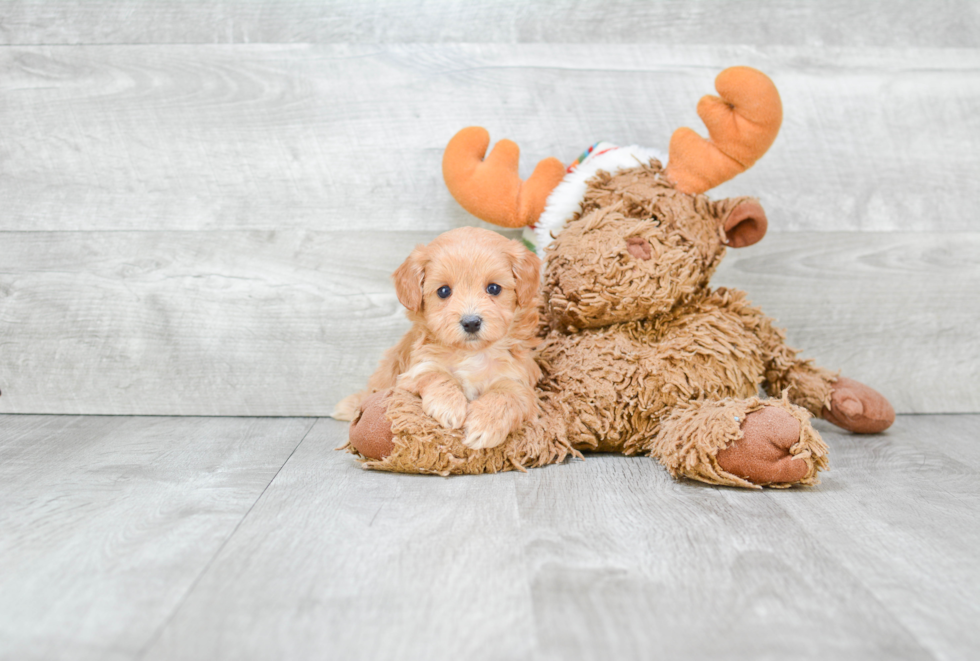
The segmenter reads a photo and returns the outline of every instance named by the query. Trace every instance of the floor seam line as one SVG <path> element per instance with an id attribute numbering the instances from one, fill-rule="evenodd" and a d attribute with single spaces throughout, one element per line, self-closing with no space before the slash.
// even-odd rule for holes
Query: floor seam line
<path id="1" fill-rule="evenodd" d="M 228 543 L 232 539 L 258 503 L 292 457 L 308 436 L 320 418 L 314 418 L 301 437 L 299 441 L 289 454 L 228 535 L 222 542 L 205 565 L 192 582 L 172 611 L 134 657 L 134 659 L 143 659 L 148 652 L 157 642 L 162 634 L 182 608 L 201 580 L 205 576 Z"/>

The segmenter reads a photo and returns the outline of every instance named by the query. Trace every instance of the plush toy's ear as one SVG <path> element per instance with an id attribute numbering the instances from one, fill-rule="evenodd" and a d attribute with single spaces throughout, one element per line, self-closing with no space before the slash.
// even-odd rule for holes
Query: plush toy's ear
<path id="1" fill-rule="evenodd" d="M 540 278 L 541 260 L 535 253 L 529 250 L 517 241 L 511 241 L 510 255 L 512 264 L 512 269 L 516 282 L 516 292 L 518 304 L 523 307 L 529 306 L 534 300 L 538 293 L 540 286 Z"/>
<path id="2" fill-rule="evenodd" d="M 737 248 L 748 246 L 756 243 L 764 237 L 768 224 L 766 214 L 759 202 L 753 199 L 744 199 L 733 206 L 721 220 L 725 232 L 727 246 Z"/>
<path id="3" fill-rule="evenodd" d="M 396 270 L 392 277 L 399 302 L 410 311 L 417 312 L 421 309 L 424 277 L 425 247 L 419 244 L 409 256 Z"/>

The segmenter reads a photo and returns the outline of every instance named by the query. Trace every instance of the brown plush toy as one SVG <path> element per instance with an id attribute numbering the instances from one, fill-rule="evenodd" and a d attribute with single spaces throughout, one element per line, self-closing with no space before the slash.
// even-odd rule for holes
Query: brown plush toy
<path id="1" fill-rule="evenodd" d="M 773 143 L 783 117 L 779 95 L 769 78 L 752 68 L 740 67 L 724 70 L 715 81 L 720 97 L 705 96 L 697 108 L 711 135 L 707 141 L 688 129 L 679 129 L 671 139 L 669 161 L 648 149 L 597 144 L 566 171 L 556 159 L 545 159 L 525 183 L 517 175 L 518 148 L 502 140 L 484 161 L 489 135 L 475 126 L 457 133 L 446 149 L 443 167 L 447 187 L 462 206 L 484 220 L 508 227 L 535 224 L 526 234 L 546 259 L 542 296 L 540 416 L 497 448 L 473 451 L 463 445 L 461 431 L 444 428 L 423 413 L 419 398 L 401 390 L 382 391 L 366 400 L 351 427 L 348 448 L 363 457 L 367 468 L 402 472 L 447 474 L 492 472 L 542 466 L 588 450 L 652 455 L 675 476 L 740 487 L 812 485 L 827 464 L 827 447 L 810 424 L 811 414 L 857 433 L 878 433 L 891 425 L 895 415 L 887 400 L 871 388 L 797 358 L 779 329 L 739 291 L 709 287 L 709 280 L 728 248 L 748 246 L 762 239 L 768 223 L 759 201 L 745 197 L 712 201 L 702 194 L 750 167 Z M 772 399 L 759 397 L 760 386 Z"/>

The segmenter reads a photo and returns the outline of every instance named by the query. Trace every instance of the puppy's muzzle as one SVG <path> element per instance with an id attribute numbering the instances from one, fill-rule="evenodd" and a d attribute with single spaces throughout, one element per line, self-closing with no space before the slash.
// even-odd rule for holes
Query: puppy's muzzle
<path id="1" fill-rule="evenodd" d="M 465 331 L 469 334 L 473 334 L 478 333 L 482 325 L 482 317 L 475 315 L 466 315 L 460 318 L 460 324 Z"/>

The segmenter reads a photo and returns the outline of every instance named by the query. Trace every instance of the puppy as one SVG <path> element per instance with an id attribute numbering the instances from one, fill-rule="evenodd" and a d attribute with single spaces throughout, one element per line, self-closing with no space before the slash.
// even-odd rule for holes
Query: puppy
<path id="1" fill-rule="evenodd" d="M 464 428 L 464 444 L 473 449 L 492 448 L 504 442 L 509 434 L 537 415 L 538 401 L 534 387 L 542 374 L 533 357 L 537 329 L 541 262 L 537 256 L 518 242 L 484 229 L 465 227 L 446 232 L 427 245 L 417 247 L 393 275 L 397 295 L 413 325 L 397 345 L 388 350 L 365 390 L 348 397 L 338 404 L 332 418 L 352 420 L 364 398 L 374 392 L 394 386 L 421 396 L 423 410 L 446 428 Z"/>

